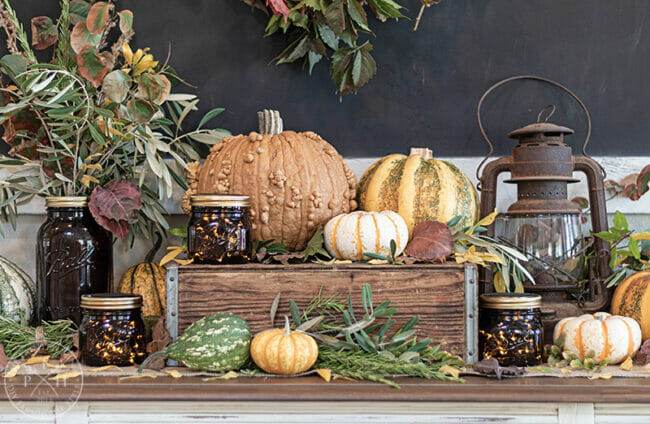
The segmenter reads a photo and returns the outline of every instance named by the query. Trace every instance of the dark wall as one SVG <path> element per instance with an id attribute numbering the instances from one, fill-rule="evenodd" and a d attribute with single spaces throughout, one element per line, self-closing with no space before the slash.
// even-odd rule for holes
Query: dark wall
<path id="1" fill-rule="evenodd" d="M 406 150 L 411 145 L 431 146 L 438 155 L 483 155 L 487 149 L 479 134 L 475 117 L 478 98 L 491 84 L 509 75 L 534 73 L 558 80 L 574 90 L 590 108 L 593 120 L 593 133 L 589 153 L 597 155 L 650 155 L 650 112 L 650 29 L 644 25 L 650 14 L 650 3 L 646 0 L 446 0 L 425 10 L 418 32 L 412 32 L 414 20 L 371 24 L 377 35 L 372 41 L 378 68 L 377 76 L 356 95 L 348 95 L 339 103 L 325 63 L 319 63 L 311 76 L 298 64 L 275 66 L 269 62 L 286 46 L 282 35 L 263 38 L 266 16 L 237 0 L 121 0 L 120 6 L 135 11 L 136 38 L 133 47 L 150 46 L 158 59 L 164 60 L 171 43 L 171 63 L 184 78 L 198 87 L 202 110 L 220 106 L 228 108 L 217 124 L 239 133 L 256 129 L 256 111 L 264 107 L 281 109 L 286 128 L 317 131 L 345 156 L 375 156 Z M 551 121 L 574 128 L 577 135 L 568 140 L 576 146 L 585 135 L 585 121 L 576 104 L 556 89 L 534 82 L 516 82 L 497 91 L 485 104 L 485 123 L 500 153 L 506 152 L 512 145 L 504 136 L 511 130 L 534 121 L 540 108 L 552 102 L 559 108 Z M 57 8 L 55 0 L 12 0 L 25 23 L 29 17 L 41 14 L 56 15 Z M 409 8 L 407 14 L 414 19 L 420 6 L 418 0 L 402 0 Z"/>

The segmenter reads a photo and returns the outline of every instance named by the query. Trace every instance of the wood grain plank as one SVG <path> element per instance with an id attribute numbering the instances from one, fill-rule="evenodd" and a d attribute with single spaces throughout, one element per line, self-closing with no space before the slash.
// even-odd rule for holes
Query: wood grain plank
<path id="1" fill-rule="evenodd" d="M 394 317 L 397 321 L 396 328 L 413 316 L 419 316 L 419 321 L 416 327 L 420 338 L 430 337 L 435 343 L 442 343 L 444 349 L 462 356 L 465 352 L 465 268 L 457 265 L 397 266 L 385 266 L 357 265 L 346 267 L 326 267 L 315 265 L 287 266 L 263 266 L 253 263 L 249 266 L 232 266 L 226 267 L 202 265 L 179 267 L 179 291 L 178 295 L 179 333 L 189 325 L 204 316 L 216 312 L 229 312 L 239 315 L 248 322 L 254 334 L 270 327 L 269 310 L 277 293 L 282 293 L 276 321 L 289 314 L 288 300 L 293 299 L 302 310 L 322 288 L 323 296 L 339 293 L 344 300 L 352 292 L 353 305 L 358 314 L 362 312 L 361 289 L 366 284 L 372 285 L 374 305 L 387 300 L 399 311 Z"/>

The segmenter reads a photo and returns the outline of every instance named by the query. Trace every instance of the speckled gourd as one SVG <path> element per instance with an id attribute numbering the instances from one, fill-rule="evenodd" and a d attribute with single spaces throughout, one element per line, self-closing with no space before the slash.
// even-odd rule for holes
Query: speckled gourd
<path id="1" fill-rule="evenodd" d="M 190 163 L 187 178 L 190 187 L 183 199 L 183 211 L 190 213 L 189 199 L 191 195 L 215 193 L 249 195 L 252 202 L 249 210 L 252 227 L 252 239 L 257 240 L 273 239 L 285 243 L 289 250 L 302 250 L 318 228 L 336 215 L 356 209 L 356 178 L 335 148 L 313 132 L 283 131 L 279 112 L 266 110 L 258 113 L 260 131 L 228 138 L 212 147 L 209 155 L 201 167 L 198 162 Z"/>
<path id="2" fill-rule="evenodd" d="M 650 339 L 650 271 L 641 271 L 626 277 L 616 288 L 612 297 L 611 306 L 611 313 L 632 318 L 638 322 L 641 327 L 643 338 L 645 340 Z"/>
<path id="3" fill-rule="evenodd" d="M 412 148 L 409 156 L 401 154 L 392 154 L 382 158 L 369 167 L 359 181 L 358 192 L 359 209 L 369 211 L 393 210 L 405 219 L 410 233 L 418 223 L 429 220 L 433 220 L 445 223 L 457 216 L 462 217 L 455 228 L 462 228 L 475 224 L 479 217 L 479 208 L 478 195 L 470 180 L 460 169 L 450 162 L 434 159 L 430 149 L 422 148 Z"/>
<path id="4" fill-rule="evenodd" d="M 372 212 L 357 211 L 346 214 L 342 214 L 333 218 L 325 225 L 323 233 L 325 246 L 328 252 L 337 259 L 356 260 L 367 259 L 364 252 L 370 252 L 388 257 L 391 253 L 390 242 L 395 239 L 396 249 L 395 256 L 402 253 L 408 243 L 409 235 L 407 226 L 403 218 L 395 212 L 391 211 Z"/>

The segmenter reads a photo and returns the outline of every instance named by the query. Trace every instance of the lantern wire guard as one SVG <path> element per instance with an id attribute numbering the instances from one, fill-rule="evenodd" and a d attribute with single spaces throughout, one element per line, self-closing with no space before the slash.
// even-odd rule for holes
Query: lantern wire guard
<path id="1" fill-rule="evenodd" d="M 583 172 L 588 180 L 592 232 L 607 231 L 605 196 L 603 184 L 606 174 L 601 165 L 587 155 L 586 150 L 591 133 L 591 117 L 585 105 L 569 88 L 549 79 L 532 75 L 520 75 L 507 78 L 492 85 L 481 97 L 477 106 L 477 119 L 480 131 L 490 150 L 477 169 L 478 187 L 481 192 L 481 216 L 486 216 L 495 209 L 498 176 L 507 171 L 512 177 L 504 182 L 517 184 L 517 201 L 510 206 L 507 213 L 497 218 L 497 223 L 502 224 L 500 242 L 524 250 L 530 260 L 527 266 L 537 265 L 537 269 L 529 269 L 536 279 L 536 285 L 526 284 L 526 290 L 541 293 L 545 305 L 559 316 L 600 310 L 609 304 L 610 292 L 605 288 L 604 281 L 610 273 L 608 244 L 600 239 L 583 241 L 579 208 L 567 199 L 567 184 L 577 182 L 572 172 Z M 512 150 L 512 155 L 487 162 L 495 150 L 481 122 L 481 107 L 486 97 L 497 88 L 509 82 L 522 79 L 542 81 L 560 88 L 570 95 L 583 109 L 587 122 L 587 132 L 582 147 L 582 156 L 573 156 L 570 147 L 564 143 L 564 135 L 572 134 L 574 130 L 547 122 L 555 110 L 553 105 L 545 106 L 539 113 L 537 122 L 511 132 L 508 137 L 517 139 L 518 143 Z M 589 260 L 587 281 L 579 281 L 584 267 L 584 255 L 586 248 L 593 248 L 595 255 Z M 483 292 L 491 291 L 492 273 L 484 272 L 482 276 Z M 488 227 L 488 235 L 494 236 L 496 224 Z"/>

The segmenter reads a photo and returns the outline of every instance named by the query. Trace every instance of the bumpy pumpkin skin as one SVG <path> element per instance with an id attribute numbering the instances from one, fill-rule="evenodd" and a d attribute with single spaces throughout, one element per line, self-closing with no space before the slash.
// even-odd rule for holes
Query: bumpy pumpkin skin
<path id="1" fill-rule="evenodd" d="M 141 295 L 143 299 L 142 312 L 143 316 L 160 316 L 164 314 L 166 305 L 166 271 L 164 267 L 152 262 L 146 262 L 132 266 L 125 272 L 120 281 L 118 288 L 118 293 L 129 293 Z"/>
<path id="2" fill-rule="evenodd" d="M 632 318 L 638 322 L 641 327 L 644 340 L 650 339 L 650 271 L 642 271 L 634 274 L 622 281 L 617 287 L 613 295 L 611 303 L 611 313 Z"/>
<path id="3" fill-rule="evenodd" d="M 293 331 L 287 334 L 286 329 L 270 329 L 262 332 L 255 336 L 251 344 L 251 357 L 257 366 L 268 373 L 280 375 L 293 375 L 309 370 L 314 364 L 318 357 L 318 347 L 314 339 L 310 336 L 299 332 Z"/>
<path id="4" fill-rule="evenodd" d="M 595 360 L 599 361 L 610 358 L 612 364 L 619 364 L 629 357 L 633 357 L 639 348 L 642 340 L 641 330 L 637 322 L 631 318 L 611 315 L 605 312 L 598 312 L 592 315 L 587 314 L 576 317 L 564 318 L 556 324 L 553 337 L 554 341 L 558 339 L 561 334 L 565 334 L 565 350 L 576 353 L 583 360 L 586 353 L 592 350 L 596 353 Z"/>
<path id="5" fill-rule="evenodd" d="M 327 250 L 336 259 L 361 260 L 365 258 L 364 252 L 370 252 L 388 257 L 391 253 L 390 241 L 395 239 L 396 249 L 395 256 L 399 255 L 405 248 L 409 239 L 409 234 L 407 226 L 403 218 L 395 212 L 391 211 L 373 212 L 356 211 L 346 214 L 341 214 L 331 219 L 324 227 L 324 243 Z"/>
<path id="6" fill-rule="evenodd" d="M 475 224 L 479 217 L 479 202 L 476 190 L 467 176 L 458 168 L 449 162 L 433 159 L 425 160 L 419 153 L 408 156 L 401 154 L 393 154 L 385 157 L 374 163 L 364 174 L 359 182 L 357 199 L 360 209 L 367 211 L 391 210 L 400 214 L 406 222 L 410 233 L 418 223 L 428 220 L 433 220 L 445 223 L 457 216 L 463 217 L 457 225 L 457 229 Z"/>

